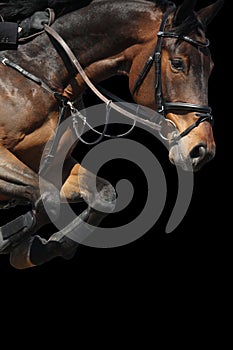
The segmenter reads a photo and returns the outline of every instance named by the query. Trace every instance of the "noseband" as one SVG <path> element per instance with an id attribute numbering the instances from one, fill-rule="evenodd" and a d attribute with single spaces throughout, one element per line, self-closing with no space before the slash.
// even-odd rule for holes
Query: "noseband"
<path id="1" fill-rule="evenodd" d="M 188 113 L 189 112 L 196 112 L 196 116 L 199 117 L 195 123 L 190 126 L 181 133 L 173 137 L 171 145 L 175 144 L 178 140 L 185 136 L 202 122 L 207 121 L 212 125 L 213 123 L 213 116 L 211 115 L 212 111 L 209 106 L 202 105 L 183 102 L 166 102 L 163 97 L 162 88 L 162 70 L 161 66 L 162 50 L 162 42 L 163 38 L 176 38 L 180 40 L 185 41 L 197 48 L 201 47 L 205 48 L 209 46 L 209 39 L 205 42 L 198 41 L 186 36 L 179 35 L 174 32 L 165 31 L 165 27 L 169 16 L 175 9 L 177 5 L 172 4 L 163 16 L 160 28 L 157 34 L 158 38 L 156 48 L 148 59 L 145 65 L 142 70 L 139 74 L 134 87 L 132 91 L 132 96 L 136 93 L 139 88 L 150 70 L 153 64 L 155 64 L 155 91 L 157 107 L 157 112 L 161 114 L 165 119 L 168 112 L 184 111 Z"/>

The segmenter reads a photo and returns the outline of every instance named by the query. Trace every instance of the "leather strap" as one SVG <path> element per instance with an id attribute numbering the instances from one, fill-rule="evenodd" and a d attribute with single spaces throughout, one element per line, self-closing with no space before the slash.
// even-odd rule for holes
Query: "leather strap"
<path id="1" fill-rule="evenodd" d="M 185 41 L 192 45 L 194 45 L 196 47 L 208 47 L 210 44 L 209 40 L 207 38 L 206 42 L 198 41 L 200 40 L 195 40 L 187 36 L 180 35 L 175 33 L 176 32 L 168 32 L 160 31 L 157 33 L 158 37 L 172 38 L 176 38 L 182 40 L 180 41 Z"/>
<path id="2" fill-rule="evenodd" d="M 18 43 L 21 44 L 25 43 L 44 33 L 44 29 L 40 31 L 30 35 L 26 37 L 23 37 L 18 39 Z M 48 26 L 49 26 L 54 23 L 55 19 L 55 13 L 53 9 L 49 8 L 48 8 L 44 11 L 47 11 L 49 14 L 49 19 Z"/>
<path id="3" fill-rule="evenodd" d="M 94 85 L 90 80 L 79 62 L 67 44 L 55 30 L 47 25 L 44 26 L 46 32 L 54 38 L 61 46 L 68 56 L 73 65 L 81 76 L 89 88 L 93 91 L 96 96 L 106 104 L 110 106 L 118 112 L 135 121 L 145 125 L 153 129 L 158 131 L 161 130 L 161 126 L 155 122 L 153 122 L 147 119 L 144 119 L 133 114 L 122 108 L 118 105 L 114 103 L 103 95 Z M 155 118 L 158 118 L 159 114 L 156 112 L 154 112 Z"/>
<path id="4" fill-rule="evenodd" d="M 212 110 L 209 106 L 205 106 L 201 105 L 188 103 L 182 102 L 177 102 L 173 103 L 171 102 L 166 102 L 164 103 L 165 109 L 165 111 L 175 111 L 180 110 L 193 112 L 206 113 L 211 114 Z"/>

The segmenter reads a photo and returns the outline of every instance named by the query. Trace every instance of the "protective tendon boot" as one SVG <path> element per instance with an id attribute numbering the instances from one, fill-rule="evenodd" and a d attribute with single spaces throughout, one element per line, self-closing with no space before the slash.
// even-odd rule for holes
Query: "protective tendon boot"
<path id="1" fill-rule="evenodd" d="M 85 222 L 89 215 L 89 209 L 87 209 L 62 230 L 55 233 L 47 240 L 37 235 L 29 238 L 26 242 L 26 240 L 16 247 L 11 253 L 10 257 L 10 261 L 11 265 L 18 269 L 22 269 L 39 265 L 41 265 L 47 262 L 56 257 L 61 257 L 65 259 L 71 259 L 75 254 L 78 246 L 83 234 L 86 235 L 91 233 L 94 229 L 94 226 L 92 230 Z"/>

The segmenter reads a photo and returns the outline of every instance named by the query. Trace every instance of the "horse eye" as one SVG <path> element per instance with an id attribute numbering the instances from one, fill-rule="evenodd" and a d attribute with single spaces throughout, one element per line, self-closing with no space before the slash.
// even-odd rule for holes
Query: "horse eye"
<path id="1" fill-rule="evenodd" d="M 171 64 L 171 67 L 174 69 L 179 71 L 183 71 L 185 67 L 184 68 L 184 63 L 182 59 L 180 58 L 174 58 L 176 59 L 172 59 L 170 60 Z"/>

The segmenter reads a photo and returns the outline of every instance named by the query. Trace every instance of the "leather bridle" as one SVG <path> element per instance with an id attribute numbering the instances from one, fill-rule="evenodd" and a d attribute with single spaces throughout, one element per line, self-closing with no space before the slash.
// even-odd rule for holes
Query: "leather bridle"
<path id="1" fill-rule="evenodd" d="M 213 125 L 213 116 L 211 115 L 212 111 L 209 106 L 202 105 L 183 102 L 169 102 L 165 101 L 163 97 L 162 84 L 162 69 L 161 65 L 162 51 L 162 42 L 163 38 L 175 38 L 180 40 L 185 41 L 194 46 L 198 48 L 201 47 L 206 48 L 210 45 L 209 40 L 205 42 L 198 41 L 186 36 L 179 35 L 174 32 L 165 31 L 165 27 L 169 16 L 176 8 L 176 5 L 172 3 L 168 9 L 163 16 L 160 28 L 157 34 L 158 39 L 157 40 L 156 48 L 150 56 L 139 74 L 132 91 L 132 95 L 135 95 L 149 72 L 154 63 L 155 67 L 155 95 L 157 107 L 157 112 L 164 116 L 165 119 L 171 122 L 166 116 L 168 112 L 184 111 L 185 112 L 196 112 L 196 116 L 199 117 L 196 122 L 195 122 L 182 132 L 178 134 L 174 135 L 170 143 L 170 146 L 174 144 L 183 137 L 190 133 L 190 131 L 197 127 L 201 123 L 206 121 Z"/>

